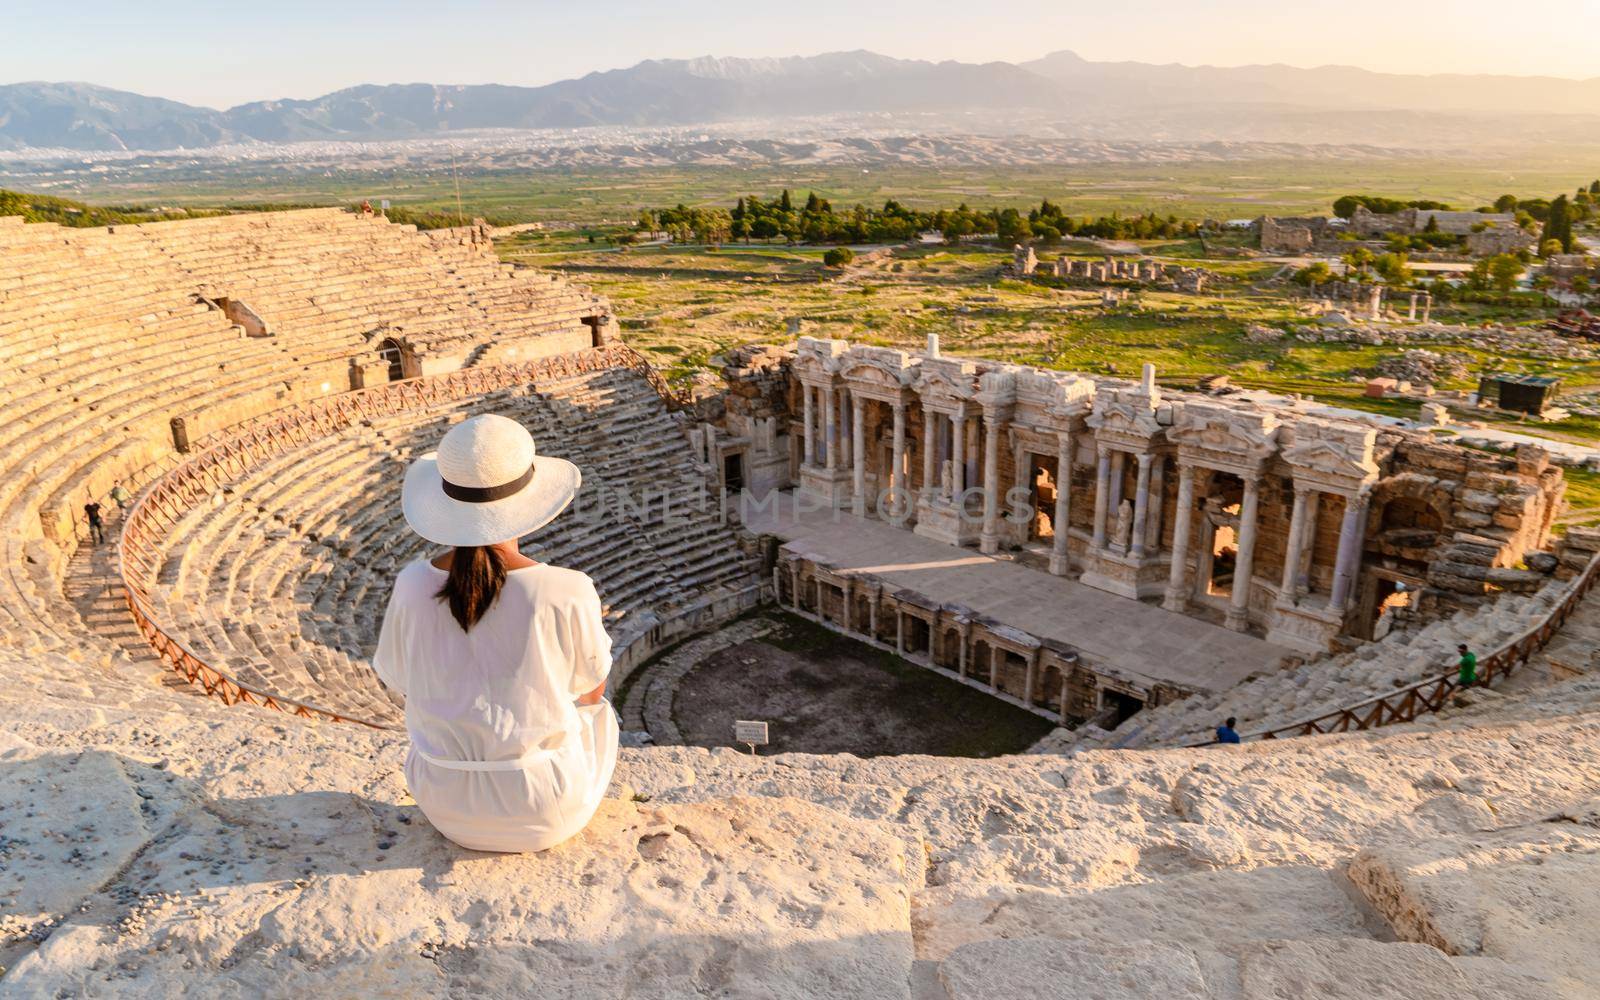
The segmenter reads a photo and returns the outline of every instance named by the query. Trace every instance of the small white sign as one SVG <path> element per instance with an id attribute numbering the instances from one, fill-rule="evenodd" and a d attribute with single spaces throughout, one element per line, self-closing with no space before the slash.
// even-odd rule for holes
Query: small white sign
<path id="1" fill-rule="evenodd" d="M 749 745 L 753 754 L 756 746 L 763 746 L 769 744 L 769 736 L 768 723 L 764 721 L 735 721 L 735 741 Z"/>
<path id="2" fill-rule="evenodd" d="M 389 199 L 381 199 L 381 209 L 384 211 L 388 211 L 391 207 Z"/>

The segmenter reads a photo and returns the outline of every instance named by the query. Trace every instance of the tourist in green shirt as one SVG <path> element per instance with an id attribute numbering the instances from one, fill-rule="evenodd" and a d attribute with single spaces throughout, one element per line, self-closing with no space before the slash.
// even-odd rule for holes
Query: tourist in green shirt
<path id="1" fill-rule="evenodd" d="M 1459 669 L 1458 680 L 1459 685 L 1464 687 L 1477 683 L 1477 660 L 1475 654 L 1471 652 L 1466 644 L 1459 644 L 1457 650 L 1461 653 L 1458 665 Z"/>

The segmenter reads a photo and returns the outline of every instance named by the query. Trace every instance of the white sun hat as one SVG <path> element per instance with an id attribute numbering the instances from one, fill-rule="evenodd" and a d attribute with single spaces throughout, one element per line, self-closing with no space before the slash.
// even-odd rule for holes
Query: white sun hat
<path id="1" fill-rule="evenodd" d="M 436 451 L 421 456 L 407 469 L 402 492 L 403 515 L 414 532 L 430 541 L 447 546 L 485 546 L 519 538 L 550 522 L 570 504 L 582 483 L 579 469 L 565 459 L 537 456 L 532 435 L 517 421 L 495 414 L 482 414 L 463 421 L 445 434 Z"/>

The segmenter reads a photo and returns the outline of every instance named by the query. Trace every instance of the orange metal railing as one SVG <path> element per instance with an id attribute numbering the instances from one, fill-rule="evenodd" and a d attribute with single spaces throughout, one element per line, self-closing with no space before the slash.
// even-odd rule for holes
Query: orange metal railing
<path id="1" fill-rule="evenodd" d="M 617 343 L 596 349 L 395 382 L 308 401 L 239 424 L 209 437 L 180 463 L 154 480 L 127 511 L 118 543 L 119 572 L 131 616 L 153 650 L 180 675 L 226 703 L 254 704 L 304 717 L 356 722 L 382 729 L 385 725 L 254 688 L 201 658 L 159 620 L 151 596 L 162 564 L 165 537 L 189 511 L 267 460 L 367 420 L 455 402 L 544 379 L 559 378 L 619 367 L 634 371 L 646 378 L 670 408 L 688 405 L 634 349 Z"/>

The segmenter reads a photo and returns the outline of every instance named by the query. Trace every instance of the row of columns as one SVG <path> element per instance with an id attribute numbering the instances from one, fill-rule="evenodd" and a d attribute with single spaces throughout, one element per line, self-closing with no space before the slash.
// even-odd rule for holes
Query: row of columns
<path id="1" fill-rule="evenodd" d="M 1322 490 L 1296 485 L 1278 602 L 1293 605 L 1309 586 L 1310 560 Z M 1260 478 L 1246 476 L 1240 510 L 1234 578 L 1226 620 L 1228 627 L 1243 631 L 1247 626 L 1250 589 L 1259 524 Z M 1185 611 L 1190 591 L 1188 576 L 1196 482 L 1203 470 L 1182 461 L 1178 467 L 1179 482 L 1170 574 L 1163 605 L 1170 611 Z M 1329 613 L 1341 616 L 1348 602 L 1362 546 L 1369 494 L 1364 491 L 1346 497 L 1332 587 L 1327 606 Z"/>
<path id="2" fill-rule="evenodd" d="M 1157 453 L 1124 451 L 1102 445 L 1097 448 L 1095 504 L 1091 545 L 1101 551 L 1109 547 L 1108 524 L 1123 500 L 1124 475 L 1130 454 L 1137 464 L 1127 555 L 1138 560 L 1160 548 L 1165 463 Z M 835 471 L 844 459 L 852 463 L 852 510 L 858 517 L 866 514 L 865 448 L 865 399 L 852 393 L 846 410 L 841 387 L 804 386 L 805 463 Z M 953 500 L 965 490 L 969 417 L 963 412 L 945 416 L 929 409 L 923 416 L 923 495 L 930 498 L 940 488 L 940 419 L 947 420 Z M 1196 479 L 1204 471 L 1191 463 L 1180 462 L 1171 569 L 1163 606 L 1180 613 L 1187 607 Z M 1296 487 L 1279 602 L 1295 603 L 1308 586 L 1307 553 L 1314 537 L 1321 490 Z M 1259 477 L 1246 477 L 1239 518 L 1238 551 L 1227 621 L 1230 628 L 1246 628 L 1255 547 L 1258 533 Z M 1347 496 L 1328 611 L 1341 614 L 1350 599 L 1361 543 L 1367 494 Z M 1000 538 L 999 463 L 1001 420 L 988 414 L 982 415 L 984 496 L 980 551 L 991 554 L 998 551 Z M 1050 572 L 1062 576 L 1070 571 L 1069 533 L 1073 436 L 1069 431 L 1058 434 L 1056 495 Z M 885 486 L 906 495 L 906 402 L 889 403 L 893 417 L 892 459 Z M 1015 462 L 1017 484 L 1026 487 L 1028 449 L 1018 444 Z"/>

